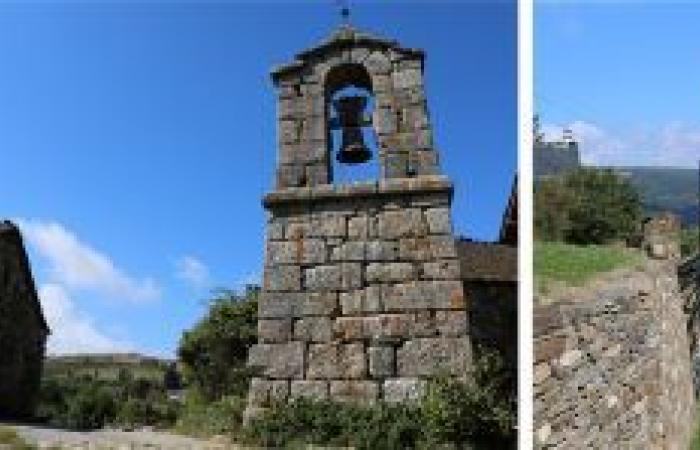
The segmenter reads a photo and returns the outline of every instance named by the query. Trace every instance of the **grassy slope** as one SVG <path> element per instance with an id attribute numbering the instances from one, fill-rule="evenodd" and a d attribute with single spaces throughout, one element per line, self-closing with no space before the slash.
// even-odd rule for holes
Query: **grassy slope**
<path id="1" fill-rule="evenodd" d="M 643 261 L 643 256 L 639 251 L 617 247 L 599 246 L 577 246 L 556 242 L 536 242 L 534 249 L 534 272 L 537 288 L 544 288 L 552 282 L 558 282 L 574 286 L 579 286 L 597 274 L 608 272 L 616 269 L 635 265 Z"/>

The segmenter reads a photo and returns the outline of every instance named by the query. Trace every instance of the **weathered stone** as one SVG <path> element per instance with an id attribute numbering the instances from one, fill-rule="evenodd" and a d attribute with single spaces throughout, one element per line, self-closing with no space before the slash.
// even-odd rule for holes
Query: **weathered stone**
<path id="1" fill-rule="evenodd" d="M 357 217 L 353 217 L 348 220 L 348 238 L 353 239 L 366 239 L 368 235 L 369 228 L 368 219 L 365 215 Z"/>
<path id="2" fill-rule="evenodd" d="M 327 253 L 324 241 L 317 239 L 297 239 L 299 240 L 272 242 L 268 243 L 267 248 L 267 265 L 290 264 L 317 264 L 325 262 Z"/>
<path id="3" fill-rule="evenodd" d="M 389 262 L 397 260 L 399 255 L 399 244 L 395 241 L 371 241 L 367 243 L 367 248 L 366 259 L 369 261 L 385 261 Z"/>
<path id="4" fill-rule="evenodd" d="M 271 402 L 278 402 L 285 401 L 289 397 L 290 393 L 290 385 L 289 381 L 285 380 L 272 380 L 271 385 L 269 397 Z"/>
<path id="5" fill-rule="evenodd" d="M 348 344 L 331 343 L 327 344 L 310 344 L 308 354 L 308 363 L 307 378 L 312 379 L 358 379 L 364 377 L 367 370 L 363 344 L 357 343 Z"/>
<path id="6" fill-rule="evenodd" d="M 279 125 L 278 132 L 280 143 L 293 143 L 298 142 L 300 137 L 299 132 L 300 123 L 298 120 L 290 119 L 285 119 L 278 122 Z"/>
<path id="7" fill-rule="evenodd" d="M 365 242 L 361 241 L 349 241 L 333 249 L 331 259 L 333 262 L 346 261 L 355 261 L 360 262 L 365 260 Z"/>
<path id="8" fill-rule="evenodd" d="M 329 316 L 334 314 L 338 306 L 338 294 L 334 292 L 321 292 L 319 293 L 307 293 L 300 297 L 295 313 L 295 317 L 306 316 Z"/>
<path id="9" fill-rule="evenodd" d="M 428 225 L 429 234 L 446 234 L 451 235 L 452 231 L 449 208 L 445 207 L 438 208 L 430 208 L 425 211 L 425 215 Z"/>
<path id="10" fill-rule="evenodd" d="M 368 404 L 372 404 L 377 400 L 379 393 L 379 384 L 374 381 L 368 381 L 342 380 L 340 381 L 331 381 L 330 386 L 330 397 L 334 400 L 345 402 Z"/>
<path id="11" fill-rule="evenodd" d="M 416 209 L 404 209 L 400 210 L 385 211 L 380 214 L 378 223 L 380 236 L 385 239 L 395 239 L 414 236 L 415 237 L 425 236 L 427 233 L 427 223 L 423 220 L 423 216 L 420 210 Z"/>
<path id="12" fill-rule="evenodd" d="M 422 282 L 410 281 L 410 282 L 392 285 L 387 285 L 382 287 L 382 300 L 385 311 L 402 311 L 423 310 L 431 307 L 431 293 L 428 288 L 433 285 L 428 282 Z"/>
<path id="13" fill-rule="evenodd" d="M 341 289 L 345 290 L 358 289 L 363 286 L 362 267 L 362 263 L 341 263 Z"/>
<path id="14" fill-rule="evenodd" d="M 311 235 L 311 227 L 310 223 L 306 221 L 300 222 L 291 222 L 286 225 L 285 236 L 286 239 L 297 240 Z"/>
<path id="15" fill-rule="evenodd" d="M 413 313 L 414 317 L 414 323 L 410 331 L 410 337 L 431 337 L 436 335 L 438 331 L 436 326 L 436 322 L 430 311 L 426 310 L 419 310 Z"/>
<path id="16" fill-rule="evenodd" d="M 337 290 L 341 289 L 341 265 L 328 265 L 324 266 L 318 266 L 307 269 L 304 270 L 305 280 L 304 284 L 306 289 L 313 291 L 320 291 Z"/>
<path id="17" fill-rule="evenodd" d="M 307 317 L 295 321 L 294 326 L 294 339 L 309 342 L 327 342 L 331 340 L 332 336 L 332 323 L 330 318 L 326 317 Z"/>
<path id="18" fill-rule="evenodd" d="M 268 222 L 266 229 L 267 232 L 266 237 L 267 241 L 281 240 L 284 239 L 284 231 L 286 224 L 284 220 L 278 219 L 273 219 Z"/>
<path id="19" fill-rule="evenodd" d="M 285 265 L 283 266 L 272 266 L 266 268 L 264 278 L 264 289 L 268 291 L 299 291 L 301 287 L 301 275 L 299 266 L 291 265 Z"/>
<path id="20" fill-rule="evenodd" d="M 431 306 L 435 309 L 451 309 L 464 310 L 467 306 L 467 301 L 464 294 L 461 281 L 456 280 L 452 281 L 433 281 L 428 285 L 431 299 Z"/>
<path id="21" fill-rule="evenodd" d="M 365 294 L 365 291 L 361 289 L 347 292 L 340 293 L 340 298 L 341 310 L 343 315 L 350 315 L 361 314 L 363 311 L 363 306 Z"/>
<path id="22" fill-rule="evenodd" d="M 248 392 L 247 402 L 249 405 L 260 406 L 267 406 L 269 402 L 269 398 L 272 385 L 272 381 L 259 378 L 253 378 L 251 381 Z"/>
<path id="23" fill-rule="evenodd" d="M 391 63 L 388 57 L 383 53 L 379 51 L 373 51 L 364 61 L 364 65 L 367 69 L 370 74 L 386 74 L 390 72 L 391 67 Z"/>
<path id="24" fill-rule="evenodd" d="M 248 365 L 252 367 L 260 367 L 264 376 L 274 379 L 295 378 L 302 378 L 304 373 L 304 344 L 301 342 L 293 342 L 270 344 L 255 344 L 250 348 L 249 353 Z"/>
<path id="25" fill-rule="evenodd" d="M 456 260 L 444 260 L 422 263 L 422 278 L 436 280 L 456 280 L 460 278 L 460 270 L 459 261 L 455 259 Z"/>
<path id="26" fill-rule="evenodd" d="M 374 285 L 364 288 L 340 293 L 341 310 L 343 315 L 354 315 L 366 313 L 378 312 L 382 310 L 381 303 L 381 289 L 379 285 Z"/>
<path id="27" fill-rule="evenodd" d="M 258 316 L 260 319 L 283 318 L 291 317 L 299 295 L 298 293 L 283 293 L 263 292 L 258 299 Z"/>
<path id="28" fill-rule="evenodd" d="M 437 259 L 452 259 L 457 257 L 454 239 L 450 236 L 435 235 L 423 238 L 407 238 L 401 239 L 399 244 L 400 252 L 400 258 L 406 260 L 425 261 L 429 261 Z"/>
<path id="29" fill-rule="evenodd" d="M 286 164 L 284 165 L 280 165 L 277 172 L 277 184 L 279 188 L 299 187 L 305 184 L 304 179 L 304 170 L 303 166 L 296 164 Z"/>
<path id="30" fill-rule="evenodd" d="M 389 282 L 394 282 L 415 279 L 415 270 L 412 263 L 398 262 L 392 262 L 390 263 L 370 263 L 367 267 L 367 281 L 371 283 L 376 282 L 384 283 Z"/>
<path id="31" fill-rule="evenodd" d="M 372 377 L 379 378 L 394 376 L 395 357 L 394 356 L 394 348 L 389 346 L 383 346 L 379 347 L 368 347 L 369 368 L 369 372 Z"/>
<path id="32" fill-rule="evenodd" d="M 422 75 L 420 69 L 409 69 L 411 68 L 398 71 L 394 71 L 392 74 L 392 78 L 393 84 L 396 89 L 400 89 L 422 85 Z"/>
<path id="33" fill-rule="evenodd" d="M 347 237 L 347 220 L 345 216 L 338 214 L 326 214 L 324 215 L 317 216 L 312 219 L 310 230 L 310 235 L 314 237 Z"/>
<path id="34" fill-rule="evenodd" d="M 415 378 L 394 378 L 390 379 L 386 379 L 383 384 L 383 390 L 384 400 L 389 403 L 406 403 L 418 401 L 424 394 L 426 387 L 426 381 Z"/>
<path id="35" fill-rule="evenodd" d="M 329 383 L 326 381 L 293 380 L 292 380 L 291 383 L 291 398 L 306 398 L 316 400 L 322 400 L 328 398 L 329 392 Z"/>
<path id="36" fill-rule="evenodd" d="M 459 338 L 452 338 L 443 337 L 439 338 L 420 338 L 408 341 L 401 347 L 397 349 L 397 374 L 403 377 L 430 376 L 443 372 L 457 376 L 465 374 L 471 363 L 471 345 L 469 339 L 465 337 Z"/>
<path id="37" fill-rule="evenodd" d="M 291 336 L 291 321 L 290 317 L 285 319 L 262 319 L 258 320 L 258 340 L 263 343 L 267 343 L 284 342 L 289 340 Z"/>
<path id="38" fill-rule="evenodd" d="M 437 311 L 435 314 L 436 325 L 440 334 L 446 336 L 462 336 L 466 335 L 468 328 L 467 314 L 466 311 L 460 310 L 456 310 L 452 311 Z"/>

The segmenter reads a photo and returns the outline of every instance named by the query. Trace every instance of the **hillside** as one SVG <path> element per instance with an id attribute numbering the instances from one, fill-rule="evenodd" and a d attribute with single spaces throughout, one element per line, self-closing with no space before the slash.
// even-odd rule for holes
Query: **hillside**
<path id="1" fill-rule="evenodd" d="M 121 369 L 125 369 L 137 377 L 156 379 L 162 379 L 164 373 L 172 361 L 160 359 L 133 353 L 116 353 L 112 354 L 89 354 L 50 356 L 45 359 L 44 366 L 44 377 L 60 377 L 86 375 L 94 376 L 100 379 L 116 379 Z"/>
<path id="2" fill-rule="evenodd" d="M 688 168 L 642 167 L 616 167 L 615 170 L 628 177 L 638 188 L 642 196 L 646 211 L 652 213 L 663 211 L 670 211 L 680 216 L 685 225 L 698 224 L 698 169 Z"/>

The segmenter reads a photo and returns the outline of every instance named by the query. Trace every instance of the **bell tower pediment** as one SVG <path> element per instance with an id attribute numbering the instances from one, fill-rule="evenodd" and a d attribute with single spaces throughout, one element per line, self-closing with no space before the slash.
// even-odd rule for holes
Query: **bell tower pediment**
<path id="1" fill-rule="evenodd" d="M 297 54 L 293 62 L 274 68 L 271 75 L 278 94 L 278 165 L 276 189 L 310 187 L 334 183 L 334 164 L 359 164 L 375 157 L 379 169 L 375 179 L 413 177 L 439 174 L 437 153 L 434 148 L 424 86 L 424 51 L 402 47 L 396 42 L 358 31 L 348 26 L 342 26 L 319 44 Z M 376 153 L 368 149 L 368 137 L 376 147 Z M 342 93 L 343 89 L 355 90 L 350 93 Z"/>

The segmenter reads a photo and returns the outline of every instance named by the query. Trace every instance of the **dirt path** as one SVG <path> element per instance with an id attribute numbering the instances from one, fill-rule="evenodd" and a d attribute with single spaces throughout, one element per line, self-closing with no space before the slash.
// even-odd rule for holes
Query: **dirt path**
<path id="1" fill-rule="evenodd" d="M 9 428 L 14 428 L 25 441 L 43 449 L 52 448 L 83 450 L 219 450 L 238 450 L 244 447 L 229 443 L 222 437 L 208 441 L 162 432 L 140 430 L 131 432 L 114 430 L 101 430 L 89 432 L 81 432 L 22 425 L 5 425 Z"/>

